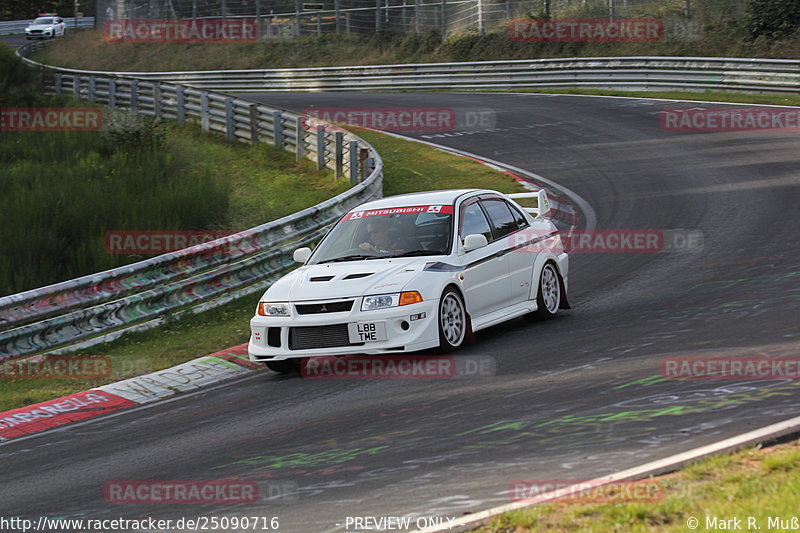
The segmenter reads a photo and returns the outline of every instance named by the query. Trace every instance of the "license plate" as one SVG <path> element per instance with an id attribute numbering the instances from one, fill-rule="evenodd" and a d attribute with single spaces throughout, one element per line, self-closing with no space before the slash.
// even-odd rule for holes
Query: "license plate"
<path id="1" fill-rule="evenodd" d="M 386 326 L 385 322 L 360 322 L 356 323 L 348 323 L 349 341 L 352 343 L 387 341 Z"/>

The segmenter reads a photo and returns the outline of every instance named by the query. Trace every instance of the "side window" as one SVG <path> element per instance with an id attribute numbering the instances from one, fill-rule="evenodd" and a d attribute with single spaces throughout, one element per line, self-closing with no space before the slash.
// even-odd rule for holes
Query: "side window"
<path id="1" fill-rule="evenodd" d="M 462 213 L 461 222 L 460 238 L 462 239 L 468 235 L 473 234 L 483 234 L 490 243 L 493 239 L 491 229 L 485 215 L 478 202 L 473 202 L 464 208 Z"/>
<path id="2" fill-rule="evenodd" d="M 481 202 L 489 215 L 497 238 L 503 237 L 517 230 L 518 226 L 515 218 L 506 202 L 500 199 L 481 200 Z"/>
<path id="3" fill-rule="evenodd" d="M 510 203 L 506 202 L 511 211 L 511 212 L 514 217 L 517 224 L 518 228 L 523 228 L 529 225 L 525 217 L 517 207 Z"/>

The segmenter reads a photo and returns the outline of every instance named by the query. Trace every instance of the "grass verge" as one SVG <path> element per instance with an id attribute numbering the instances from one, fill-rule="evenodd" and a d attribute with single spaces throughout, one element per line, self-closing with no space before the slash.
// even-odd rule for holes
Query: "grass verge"
<path id="1" fill-rule="evenodd" d="M 108 355 L 112 362 L 112 377 L 97 380 L 13 379 L 0 377 L 0 411 L 17 408 L 134 376 L 159 370 L 248 341 L 249 335 L 249 323 L 260 295 L 252 295 L 231 302 L 212 310 L 171 321 L 150 330 L 130 333 L 113 342 L 94 346 L 77 352 L 83 355 Z M 519 192 L 524 190 L 513 178 L 469 159 L 453 155 L 413 142 L 370 131 L 359 131 L 361 135 L 382 155 L 385 167 L 384 196 L 422 190 L 472 187 L 493 189 L 505 192 Z M 283 196 L 304 194 L 286 181 Z M 220 158 L 219 165 L 235 164 L 236 157 L 226 164 L 226 156 Z M 294 205 L 279 206 L 290 212 L 295 209 Z M 251 147 L 241 147 L 248 154 Z"/>
<path id="2" fill-rule="evenodd" d="M 35 59 L 60 67 L 112 71 L 163 71 L 292 68 L 362 65 L 579 57 L 632 56 L 730 57 L 795 58 L 800 54 L 800 33 L 778 38 L 746 38 L 740 22 L 733 20 L 712 20 L 704 24 L 696 17 L 690 24 L 696 34 L 690 38 L 678 36 L 659 42 L 532 43 L 509 40 L 506 24 L 500 23 L 482 35 L 470 31 L 449 35 L 445 39 L 435 30 L 419 35 L 402 35 L 391 33 L 357 35 L 353 34 L 309 36 L 294 40 L 272 40 L 249 43 L 121 43 L 105 42 L 99 30 L 75 32 L 59 40 L 58 44 L 36 55 Z M 681 15 L 674 21 L 680 28 L 686 23 Z"/>
<path id="3" fill-rule="evenodd" d="M 798 513 L 800 482 L 797 472 L 800 467 L 800 440 L 765 448 L 755 447 L 733 453 L 714 456 L 691 464 L 677 472 L 649 480 L 663 488 L 656 503 L 591 503 L 588 499 L 538 505 L 498 516 L 486 527 L 478 529 L 473 533 L 527 533 L 531 532 L 570 533 L 577 531 L 597 532 L 670 532 L 738 530 L 788 531 L 800 528 Z M 692 519 L 697 519 L 697 528 L 690 527 Z M 735 519 L 739 519 L 739 527 L 734 527 Z"/>
<path id="4" fill-rule="evenodd" d="M 11 294 L 146 259 L 150 255 L 109 253 L 104 240 L 106 232 L 147 231 L 240 231 L 311 206 L 348 188 L 347 180 L 334 181 L 332 172 L 317 172 L 311 161 L 296 162 L 292 154 L 271 146 L 227 142 L 220 134 L 205 133 L 192 125 L 183 126 L 127 116 L 123 120 L 136 122 L 122 133 L 109 129 L 99 132 L 10 132 L 0 135 L 0 158 L 6 167 L 0 188 L 0 294 Z"/>

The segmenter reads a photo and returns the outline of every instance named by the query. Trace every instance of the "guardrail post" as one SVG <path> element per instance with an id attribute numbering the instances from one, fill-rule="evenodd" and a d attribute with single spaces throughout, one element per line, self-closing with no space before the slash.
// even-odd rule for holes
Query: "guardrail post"
<path id="1" fill-rule="evenodd" d="M 108 85 L 108 108 L 114 108 L 116 104 L 116 79 L 110 79 Z"/>
<path id="2" fill-rule="evenodd" d="M 300 22 L 301 0 L 295 0 L 295 14 L 293 32 L 294 37 L 300 37 Z"/>
<path id="3" fill-rule="evenodd" d="M 130 95 L 130 111 L 132 114 L 136 114 L 138 110 L 138 80 L 134 79 L 131 80 Z"/>
<path id="4" fill-rule="evenodd" d="M 279 111 L 274 111 L 273 114 L 273 129 L 274 145 L 277 147 L 282 148 L 283 144 L 283 134 L 282 113 Z"/>
<path id="5" fill-rule="evenodd" d="M 185 122 L 185 90 L 184 86 L 178 86 L 176 90 L 176 118 L 179 125 L 183 125 Z"/>
<path id="6" fill-rule="evenodd" d="M 235 141 L 235 126 L 233 104 L 233 98 L 229 97 L 225 99 L 225 109 L 226 131 L 227 141 Z"/>
<path id="7" fill-rule="evenodd" d="M 200 116 L 201 129 L 204 131 L 209 131 L 209 97 L 208 92 L 204 91 L 200 95 Z"/>
<path id="8" fill-rule="evenodd" d="M 325 166 L 325 126 L 319 125 L 316 130 L 316 137 L 317 159 L 317 170 L 322 170 Z"/>
<path id="9" fill-rule="evenodd" d="M 73 75 L 72 78 L 73 98 L 76 100 L 80 100 L 80 95 L 81 97 L 80 91 L 81 77 L 78 75 Z"/>
<path id="10" fill-rule="evenodd" d="M 296 160 L 299 161 L 304 157 L 305 153 L 305 145 L 306 127 L 305 122 L 304 115 L 300 114 L 302 115 L 298 115 L 296 122 Z"/>
<path id="11" fill-rule="evenodd" d="M 420 19 L 419 0 L 414 0 L 414 30 L 415 34 L 420 34 Z M 480 7 L 480 1 L 479 4 Z"/>
<path id="12" fill-rule="evenodd" d="M 343 132 L 335 132 L 335 179 L 338 179 L 343 173 L 343 154 L 344 136 Z"/>
<path id="13" fill-rule="evenodd" d="M 248 104 L 249 117 L 250 139 L 251 144 L 255 144 L 259 141 L 258 126 L 258 115 L 257 104 Z"/>
<path id="14" fill-rule="evenodd" d="M 56 95 L 61 95 L 62 91 L 62 75 L 61 73 L 57 73 L 55 74 L 54 85 L 54 91 Z"/>
<path id="15" fill-rule="evenodd" d="M 90 76 L 88 82 L 88 87 L 87 98 L 88 102 L 93 103 L 95 102 L 96 94 L 96 76 Z"/>
<path id="16" fill-rule="evenodd" d="M 335 22 L 335 30 L 336 34 L 340 34 L 340 0 L 334 0 Z"/>
<path id="17" fill-rule="evenodd" d="M 360 177 L 360 181 L 363 181 L 364 178 L 368 177 L 367 167 L 368 153 L 368 148 L 361 148 L 359 151 L 359 161 Z"/>
<path id="18" fill-rule="evenodd" d="M 160 85 L 157 82 L 153 84 L 153 97 L 154 115 L 156 119 L 160 119 L 162 114 L 161 89 Z"/>
<path id="19" fill-rule="evenodd" d="M 376 0 L 375 7 L 375 32 L 378 33 L 381 31 L 380 4 L 382 0 Z"/>
<path id="20" fill-rule="evenodd" d="M 441 0 L 441 28 L 440 32 L 443 39 L 447 36 L 447 17 L 446 0 Z M 507 15 L 507 18 L 510 18 L 510 15 Z"/>
<path id="21" fill-rule="evenodd" d="M 358 143 L 355 141 L 349 141 L 349 165 L 350 179 L 351 185 L 356 185 L 359 181 L 359 174 L 358 170 L 359 166 L 359 158 Z"/>

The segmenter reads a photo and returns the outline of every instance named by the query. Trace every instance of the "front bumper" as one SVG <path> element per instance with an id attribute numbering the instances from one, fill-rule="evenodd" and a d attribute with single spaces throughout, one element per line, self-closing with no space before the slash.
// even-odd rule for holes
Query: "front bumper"
<path id="1" fill-rule="evenodd" d="M 361 298 L 355 298 L 351 311 L 308 314 L 296 314 L 295 303 L 309 304 L 326 303 L 331 301 L 297 302 L 290 303 L 291 315 L 287 317 L 268 317 L 257 315 L 250 320 L 251 333 L 248 349 L 250 361 L 263 362 L 305 357 L 362 354 L 385 354 L 409 352 L 436 347 L 439 343 L 439 333 L 437 321 L 438 299 L 408 305 L 369 311 L 360 311 Z M 350 344 L 345 335 L 347 324 L 359 322 L 385 322 L 387 340 Z M 304 328 L 302 348 L 297 348 L 297 332 L 292 332 L 290 328 Z M 425 317 L 411 320 L 424 312 Z M 323 347 L 332 343 L 340 345 Z M 405 322 L 407 329 L 402 329 Z"/>
<path id="2" fill-rule="evenodd" d="M 52 38 L 55 34 L 55 30 L 48 31 L 44 30 L 35 30 L 31 31 L 25 31 L 26 38 L 31 39 L 39 39 Z"/>

